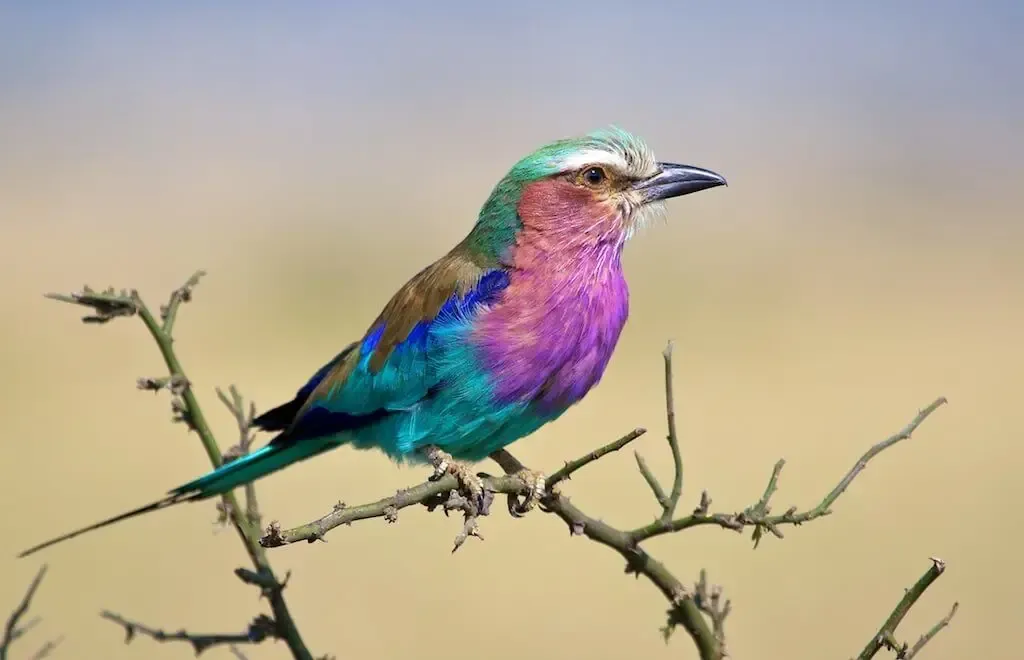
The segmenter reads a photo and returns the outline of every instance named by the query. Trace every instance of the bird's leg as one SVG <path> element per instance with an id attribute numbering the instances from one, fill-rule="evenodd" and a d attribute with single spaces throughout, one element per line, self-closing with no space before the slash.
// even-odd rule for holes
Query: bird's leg
<path id="1" fill-rule="evenodd" d="M 548 495 L 545 474 L 530 470 L 504 449 L 499 449 L 488 456 L 497 463 L 506 474 L 519 480 L 528 493 L 520 500 L 518 495 L 510 494 L 507 499 L 509 512 L 513 517 L 520 518 L 530 511 Z"/>
<path id="2" fill-rule="evenodd" d="M 462 490 L 480 510 L 484 510 L 484 484 L 482 479 L 474 472 L 470 466 L 455 460 L 451 455 L 434 445 L 428 445 L 423 450 L 425 456 L 434 469 L 433 479 L 438 479 L 447 474 L 455 476 Z"/>
<path id="3" fill-rule="evenodd" d="M 523 467 L 511 475 L 520 480 L 529 491 L 527 495 L 520 501 L 515 501 L 515 498 L 509 498 L 509 513 L 514 517 L 521 517 L 533 509 L 546 495 L 546 478 L 544 474 Z"/>

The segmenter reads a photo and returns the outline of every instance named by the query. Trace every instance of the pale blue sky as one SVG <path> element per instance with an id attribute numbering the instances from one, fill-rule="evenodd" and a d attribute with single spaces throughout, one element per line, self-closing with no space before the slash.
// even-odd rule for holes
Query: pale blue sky
<path id="1" fill-rule="evenodd" d="M 795 165 L 857 170 L 860 177 L 946 176 L 950 183 L 978 190 L 1016 180 L 1024 167 L 1024 4 L 1010 0 L 887 3 L 881 0 L 842 3 L 544 2 L 530 0 L 513 3 L 447 2 L 349 2 L 3 3 L 0 8 L 0 172 L 7 185 L 24 188 L 42 177 L 58 189 L 92 186 L 152 186 L 156 180 L 177 181 L 207 167 L 211 178 L 249 166 L 268 182 L 288 176 L 328 182 L 362 170 L 381 171 L 397 161 L 416 161 L 421 179 L 442 186 L 453 171 L 475 177 L 476 191 L 537 143 L 616 122 L 649 138 L 662 156 L 727 167 L 731 177 L 785 180 Z"/>

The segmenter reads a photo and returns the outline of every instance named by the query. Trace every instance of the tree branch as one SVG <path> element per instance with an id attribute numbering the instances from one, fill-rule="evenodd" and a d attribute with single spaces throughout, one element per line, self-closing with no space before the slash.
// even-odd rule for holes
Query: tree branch
<path id="1" fill-rule="evenodd" d="M 717 622 L 713 622 L 714 628 L 709 627 L 704 615 L 704 608 L 711 608 L 711 597 L 706 597 L 700 602 L 697 597 L 704 583 L 706 592 L 706 580 L 703 572 L 700 581 L 691 591 L 662 563 L 642 548 L 624 531 L 586 514 L 572 503 L 568 497 L 553 491 L 542 503 L 543 510 L 554 514 L 567 524 L 571 536 L 580 535 L 618 552 L 626 562 L 625 573 L 645 577 L 669 600 L 668 623 L 661 631 L 667 640 L 676 626 L 682 625 L 696 643 L 701 660 L 720 660 L 725 657 L 724 638 L 720 639 L 716 632 L 721 630 L 729 609 L 728 603 L 716 613 Z M 495 453 L 501 454 L 500 465 L 507 474 L 514 474 L 526 468 L 505 449 Z M 716 602 L 720 600 L 722 590 L 716 589 Z"/>
<path id="2" fill-rule="evenodd" d="M 192 299 L 195 287 L 205 272 L 201 270 L 191 276 L 184 285 L 173 291 L 166 305 L 161 307 L 158 320 L 135 290 L 118 292 L 112 288 L 99 292 L 85 286 L 82 292 L 69 294 L 47 294 L 47 298 L 91 308 L 92 312 L 83 318 L 83 322 L 103 324 L 121 316 L 139 316 L 160 351 L 168 371 L 167 377 L 139 379 L 139 388 L 156 391 L 166 388 L 171 392 L 174 420 L 183 423 L 198 435 L 213 467 L 219 467 L 225 459 L 174 349 L 173 330 L 180 306 Z M 262 592 L 269 600 L 276 628 L 276 635 L 285 641 L 296 660 L 313 660 L 313 656 L 305 645 L 283 595 L 284 583 L 276 578 L 262 546 L 258 542 L 259 526 L 251 521 L 259 518 L 254 488 L 247 488 L 247 508 L 243 512 L 233 492 L 222 496 L 221 516 L 232 523 L 261 581 Z M 232 392 L 234 399 L 229 405 L 238 422 L 242 437 L 238 451 L 249 451 L 248 418 L 243 416 L 241 398 Z"/>
<path id="3" fill-rule="evenodd" d="M 725 622 L 732 608 L 719 586 L 709 585 L 704 569 L 698 580 L 689 588 L 641 545 L 650 538 L 705 525 L 740 531 L 752 526 L 755 548 L 766 531 L 782 539 L 781 525 L 799 525 L 830 514 L 832 506 L 873 458 L 886 449 L 908 438 L 946 400 L 940 397 L 917 414 L 905 428 L 867 450 L 829 493 L 814 507 L 799 513 L 795 506 L 781 514 L 771 515 L 770 502 L 778 487 L 784 461 L 777 461 L 759 500 L 741 511 L 711 513 L 712 500 L 704 490 L 691 514 L 675 517 L 683 492 L 684 465 L 676 425 L 672 367 L 672 342 L 664 350 L 667 438 L 673 466 L 672 486 L 667 493 L 639 453 L 634 454 L 638 468 L 662 509 L 653 523 L 633 529 L 615 527 L 582 511 L 557 489 L 578 470 L 628 445 L 646 432 L 640 428 L 563 466 L 548 478 L 540 504 L 541 510 L 562 519 L 571 534 L 585 537 L 618 553 L 626 561 L 625 573 L 645 577 L 668 601 L 667 621 L 662 631 L 667 640 L 677 626 L 682 626 L 694 641 L 702 660 L 720 660 L 726 656 Z M 472 535 L 481 538 L 478 518 L 488 515 L 495 493 L 508 495 L 510 512 L 515 512 L 517 498 L 527 496 L 533 487 L 519 475 L 531 472 L 505 449 L 490 455 L 505 473 L 502 477 L 480 473 L 486 496 L 482 502 L 464 496 L 454 474 L 432 479 L 374 502 L 351 507 L 339 502 L 320 519 L 286 530 L 273 521 L 258 539 L 260 515 L 254 486 L 247 485 L 244 512 L 233 493 L 223 497 L 222 517 L 234 526 L 256 570 L 239 568 L 234 572 L 245 583 L 257 586 L 270 601 L 273 616 L 259 615 L 244 633 L 195 635 L 183 631 L 167 633 L 104 611 L 103 616 L 123 626 L 129 642 L 137 632 L 161 641 L 186 641 L 198 653 L 214 645 L 225 645 L 238 657 L 245 657 L 235 644 L 258 642 L 268 638 L 284 638 L 295 659 L 312 660 L 291 617 L 282 593 L 288 579 L 277 580 L 267 559 L 264 548 L 323 540 L 329 531 L 358 520 L 381 517 L 390 523 L 397 522 L 399 510 L 415 505 L 463 514 L 463 525 L 455 539 L 453 553 Z M 159 347 L 169 371 L 165 377 L 139 379 L 140 389 L 171 391 L 175 419 L 197 433 L 214 467 L 247 454 L 254 439 L 250 427 L 255 411 L 234 388 L 216 393 L 237 420 L 239 443 L 222 455 L 173 348 L 172 332 L 180 305 L 190 300 L 203 271 L 198 272 L 172 294 L 157 320 L 135 291 L 94 291 L 86 287 L 82 293 L 49 297 L 89 307 L 93 312 L 82 320 L 88 323 L 105 323 L 117 317 L 138 315 Z M 936 558 L 931 569 L 908 592 L 859 657 L 870 659 L 883 647 L 895 651 L 898 658 L 912 658 L 954 617 L 957 606 L 912 646 L 895 641 L 895 628 L 932 582 L 944 571 L 944 564 Z M 6 660 L 6 646 L 26 629 L 16 626 L 42 576 L 41 572 L 9 624 L 0 660 Z"/>
<path id="4" fill-rule="evenodd" d="M 575 472 L 610 453 L 620 450 L 646 433 L 646 428 L 636 428 L 615 441 L 597 449 L 577 459 L 565 463 L 564 467 L 556 471 L 547 479 L 546 486 L 549 490 L 564 480 L 570 479 Z"/>
<path id="5" fill-rule="evenodd" d="M 898 660 L 908 660 L 913 657 L 944 628 L 949 625 L 960 604 L 954 603 L 949 613 L 926 633 L 911 647 L 905 642 L 901 643 L 896 640 L 895 635 L 896 630 L 909 611 L 925 592 L 945 571 L 945 562 L 933 556 L 930 560 L 932 564 L 916 583 L 906 590 L 904 595 L 887 619 L 858 656 L 856 660 L 871 660 L 883 647 L 894 652 Z"/>
<path id="6" fill-rule="evenodd" d="M 673 483 L 662 517 L 666 521 L 671 519 L 682 493 L 683 481 L 683 465 L 675 421 L 675 407 L 673 390 L 672 357 L 673 345 L 670 340 L 663 352 L 667 425 L 667 438 L 672 455 L 674 472 Z"/>
<path id="7" fill-rule="evenodd" d="M 22 624 L 21 621 L 29 611 L 32 601 L 47 571 L 47 566 L 44 564 L 33 579 L 17 607 L 13 610 L 6 623 L 3 636 L 0 640 L 0 660 L 7 660 L 11 645 L 41 622 L 41 617 L 36 617 Z M 41 660 L 49 655 L 64 638 L 59 637 L 48 641 L 30 657 L 34 660 Z"/>
<path id="8" fill-rule="evenodd" d="M 763 495 L 754 505 L 735 513 L 708 513 L 710 499 L 705 497 L 691 515 L 668 521 L 661 517 L 649 525 L 630 531 L 631 535 L 639 542 L 658 536 L 704 525 L 715 525 L 740 532 L 746 527 L 754 527 L 753 540 L 756 548 L 766 530 L 778 538 L 785 537 L 779 527 L 786 524 L 796 526 L 832 514 L 831 507 L 873 458 L 883 451 L 908 438 L 930 415 L 948 401 L 943 397 L 939 397 L 917 414 L 911 422 L 895 434 L 869 448 L 855 463 L 832 490 L 813 508 L 800 512 L 793 506 L 780 515 L 770 516 L 769 501 L 775 492 L 785 461 L 781 459 L 775 464 Z"/>
<path id="9" fill-rule="evenodd" d="M 476 511 L 468 499 L 458 492 L 459 485 L 455 476 L 448 474 L 437 480 L 428 480 L 410 488 L 398 491 L 395 495 L 357 506 L 349 506 L 340 501 L 333 506 L 330 512 L 318 519 L 300 526 L 283 530 L 277 521 L 272 521 L 266 529 L 259 543 L 266 548 L 278 547 L 302 541 L 311 542 L 326 541 L 325 533 L 342 525 L 348 525 L 355 521 L 383 517 L 387 523 L 397 523 L 399 511 L 410 506 L 423 505 L 430 511 L 440 507 L 446 515 L 453 511 L 461 511 L 468 517 L 487 515 L 488 511 Z M 496 477 L 481 475 L 487 492 L 524 495 L 529 491 L 521 480 L 512 476 Z M 457 538 L 456 549 L 462 544 Z"/>
<path id="10" fill-rule="evenodd" d="M 931 628 L 917 640 L 913 646 L 908 650 L 904 656 L 904 660 L 910 660 L 943 629 L 949 625 L 959 609 L 959 602 L 954 602 L 948 614 L 941 619 Z"/>
<path id="11" fill-rule="evenodd" d="M 662 507 L 662 513 L 650 525 L 630 530 L 617 528 L 582 511 L 555 488 L 583 467 L 627 445 L 645 433 L 641 428 L 568 463 L 549 478 L 546 492 L 540 508 L 561 518 L 568 526 L 571 535 L 580 535 L 618 552 L 626 560 L 626 573 L 646 577 L 669 601 L 667 625 L 662 629 L 667 638 L 676 626 L 682 626 L 693 639 L 703 660 L 720 659 L 725 655 L 724 622 L 732 607 L 719 587 L 709 587 L 704 570 L 692 588 L 687 588 L 669 569 L 640 546 L 645 540 L 707 524 L 738 531 L 753 526 L 755 547 L 766 530 L 781 539 L 781 524 L 799 525 L 832 513 L 830 508 L 874 456 L 908 437 L 946 400 L 940 397 L 925 408 L 903 429 L 867 450 L 816 507 L 800 512 L 794 507 L 779 515 L 770 516 L 770 501 L 777 489 L 784 461 L 778 461 L 759 500 L 740 512 L 710 513 L 711 499 L 705 490 L 692 514 L 675 519 L 671 517 L 682 495 L 683 465 L 676 429 L 672 385 L 671 343 L 664 352 L 668 441 L 675 467 L 672 489 L 667 496 L 641 456 L 636 453 L 637 465 Z M 341 525 L 378 516 L 395 523 L 399 509 L 419 504 L 431 509 L 441 506 L 446 513 L 459 509 L 476 532 L 478 516 L 489 515 L 489 510 L 475 511 L 459 493 L 455 477 L 447 476 L 438 480 L 429 480 L 372 503 L 349 507 L 340 502 L 329 513 L 314 522 L 284 530 L 275 520 L 266 530 L 259 543 L 268 548 L 303 541 L 324 540 L 327 532 Z M 527 485 L 515 476 L 528 468 L 503 449 L 491 455 L 506 474 L 501 478 L 479 473 L 487 492 L 516 498 L 527 494 Z M 466 536 L 465 528 L 456 539 L 456 550 Z"/>
<path id="12" fill-rule="evenodd" d="M 248 660 L 247 656 L 237 647 L 234 645 L 230 645 L 229 649 L 232 653 L 235 656 L 236 660 Z"/>
<path id="13" fill-rule="evenodd" d="M 247 410 L 243 398 L 234 385 L 229 387 L 230 399 L 220 387 L 216 389 L 217 396 L 235 418 L 239 433 L 239 442 L 228 450 L 224 455 L 225 462 L 236 460 L 248 454 L 255 439 L 255 434 L 252 430 L 252 423 L 256 416 L 256 406 L 251 401 Z M 248 482 L 244 488 L 246 503 L 246 518 L 251 530 L 258 530 L 262 524 L 254 482 Z"/>
<path id="14" fill-rule="evenodd" d="M 246 631 L 241 633 L 213 634 L 194 634 L 181 630 L 170 632 L 150 627 L 138 622 L 127 619 L 115 613 L 104 610 L 100 616 L 119 625 L 125 629 L 125 644 L 131 643 L 137 635 L 147 636 L 160 643 L 180 641 L 189 643 L 192 647 L 195 655 L 199 655 L 209 648 L 220 645 L 232 646 L 240 643 L 255 644 L 277 636 L 275 621 L 266 615 L 259 615 L 250 623 Z"/>

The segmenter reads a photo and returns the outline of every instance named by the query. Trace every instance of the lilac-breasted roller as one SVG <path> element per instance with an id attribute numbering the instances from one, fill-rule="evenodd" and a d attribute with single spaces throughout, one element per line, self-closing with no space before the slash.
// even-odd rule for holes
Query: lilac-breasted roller
<path id="1" fill-rule="evenodd" d="M 520 160 L 494 188 L 468 235 L 449 252 L 416 274 L 393 296 L 362 336 L 319 369 L 291 400 L 258 416 L 255 427 L 278 433 L 266 446 L 178 487 L 158 501 L 38 545 L 21 556 L 94 529 L 175 504 L 211 498 L 342 445 L 380 450 L 397 462 L 413 461 L 433 464 L 436 474 L 454 473 L 466 490 L 479 495 L 479 480 L 464 463 L 478 461 L 556 419 L 584 397 L 602 378 L 628 316 L 628 290 L 620 258 L 626 241 L 645 220 L 662 208 L 664 200 L 727 184 L 722 175 L 697 167 L 657 161 L 644 141 L 619 128 L 608 128 L 580 137 L 552 142 Z M 543 494 L 543 477 L 532 474 L 536 497 Z"/>

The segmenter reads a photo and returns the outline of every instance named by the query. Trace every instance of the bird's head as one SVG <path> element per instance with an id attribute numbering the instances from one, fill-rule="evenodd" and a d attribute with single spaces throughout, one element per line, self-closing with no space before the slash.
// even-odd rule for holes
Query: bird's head
<path id="1" fill-rule="evenodd" d="M 515 240 L 515 235 L 524 230 L 542 235 L 561 246 L 612 243 L 620 245 L 650 218 L 663 210 L 665 200 L 727 184 L 725 178 L 712 171 L 693 166 L 657 161 L 652 151 L 643 140 L 619 128 L 611 127 L 579 137 L 560 140 L 543 146 L 519 161 L 497 185 L 482 209 L 475 233 L 483 233 L 495 242 Z"/>

